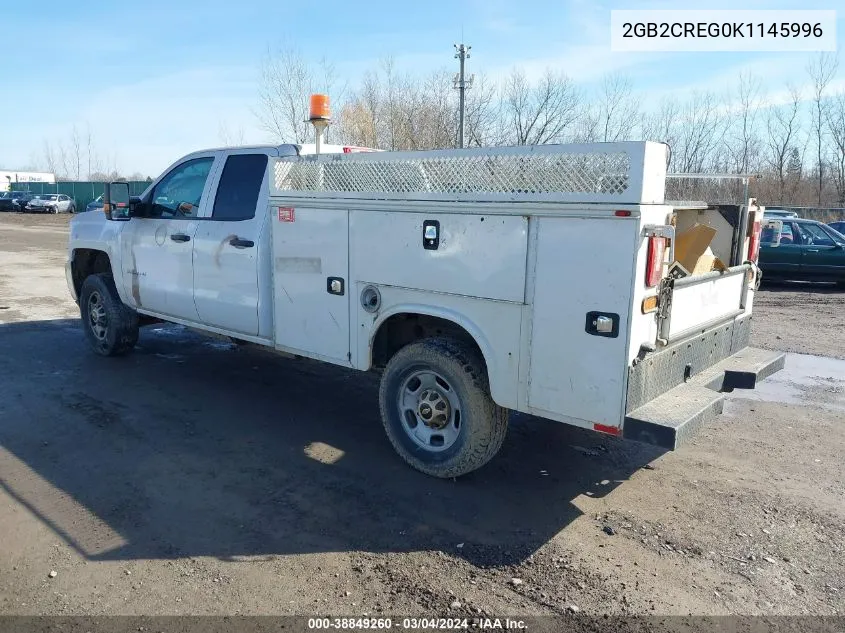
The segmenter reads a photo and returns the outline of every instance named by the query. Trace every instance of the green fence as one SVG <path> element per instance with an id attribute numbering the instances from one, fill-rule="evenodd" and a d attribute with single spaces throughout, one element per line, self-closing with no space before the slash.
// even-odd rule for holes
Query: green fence
<path id="1" fill-rule="evenodd" d="M 76 212 L 84 211 L 87 205 L 103 194 L 105 182 L 81 181 L 69 181 L 55 183 L 11 183 L 11 189 L 17 191 L 29 191 L 35 194 L 64 194 L 70 196 L 75 202 Z M 144 181 L 128 181 L 131 196 L 138 196 L 149 186 L 150 182 Z"/>

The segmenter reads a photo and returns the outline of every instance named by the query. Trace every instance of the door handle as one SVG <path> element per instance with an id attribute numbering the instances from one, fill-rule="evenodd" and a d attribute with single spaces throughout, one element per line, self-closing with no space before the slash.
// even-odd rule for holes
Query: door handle
<path id="1" fill-rule="evenodd" d="M 237 248 L 250 248 L 254 246 L 254 242 L 250 240 L 242 239 L 237 237 L 233 237 L 233 238 L 229 240 L 229 244 Z"/>
<path id="2" fill-rule="evenodd" d="M 172 241 L 179 242 L 187 242 L 191 240 L 190 236 L 184 234 L 180 234 L 176 233 L 178 234 L 171 234 L 170 238 Z"/>
<path id="3" fill-rule="evenodd" d="M 820 250 L 818 249 L 807 249 L 807 251 L 805 252 L 816 253 L 820 252 Z"/>

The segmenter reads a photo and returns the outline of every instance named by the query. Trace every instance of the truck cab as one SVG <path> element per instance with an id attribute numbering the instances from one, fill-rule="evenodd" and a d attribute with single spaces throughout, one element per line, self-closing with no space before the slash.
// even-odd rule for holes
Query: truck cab
<path id="1" fill-rule="evenodd" d="M 171 164 L 132 204 L 131 222 L 127 206 L 122 213 L 115 212 L 110 223 L 101 212 L 75 217 L 71 224 L 71 250 L 65 269 L 73 298 L 77 299 L 84 279 L 91 271 L 111 271 L 119 297 L 128 308 L 172 322 L 200 326 L 253 341 L 269 340 L 272 335 L 272 298 L 270 294 L 271 262 L 268 207 L 268 164 L 272 158 L 313 154 L 314 145 L 286 145 L 212 149 L 194 152 Z M 366 149 L 323 144 L 322 153 L 348 153 Z"/>

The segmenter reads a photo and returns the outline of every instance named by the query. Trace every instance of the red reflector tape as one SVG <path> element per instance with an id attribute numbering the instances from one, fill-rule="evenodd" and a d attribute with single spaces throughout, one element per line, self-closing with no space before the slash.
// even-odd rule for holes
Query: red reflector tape
<path id="1" fill-rule="evenodd" d="M 620 217 L 630 217 L 631 215 L 631 211 L 629 210 L 616 210 L 614 214 L 615 216 Z"/>
<path id="2" fill-rule="evenodd" d="M 621 428 L 597 423 L 594 423 L 594 430 L 600 432 L 608 434 L 617 436 L 621 434 Z"/>

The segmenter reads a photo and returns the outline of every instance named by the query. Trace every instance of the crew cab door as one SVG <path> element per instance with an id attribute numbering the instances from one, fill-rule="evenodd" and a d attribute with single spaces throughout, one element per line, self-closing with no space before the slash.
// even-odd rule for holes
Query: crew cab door
<path id="1" fill-rule="evenodd" d="M 211 194 L 210 182 L 218 152 L 196 154 L 175 166 L 160 179 L 142 203 L 121 234 L 122 263 L 125 288 L 135 308 L 141 311 L 192 322 L 200 320 L 194 302 L 193 271 L 193 240 L 201 214 L 206 216 Z"/>
<path id="2" fill-rule="evenodd" d="M 252 149 L 225 152 L 222 168 L 215 182 L 215 191 L 209 207 L 210 213 L 198 225 L 194 239 L 194 299 L 200 320 L 209 326 L 253 336 L 259 335 L 259 265 L 262 259 L 260 251 L 270 249 L 269 238 L 262 239 L 262 232 L 267 224 L 265 217 L 268 199 L 267 166 L 270 153 Z"/>

